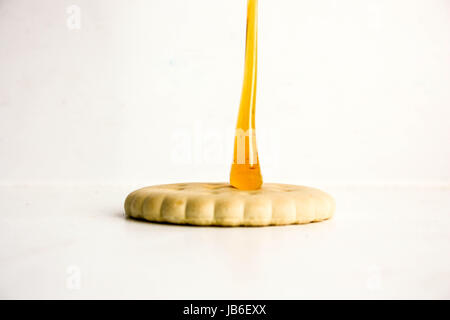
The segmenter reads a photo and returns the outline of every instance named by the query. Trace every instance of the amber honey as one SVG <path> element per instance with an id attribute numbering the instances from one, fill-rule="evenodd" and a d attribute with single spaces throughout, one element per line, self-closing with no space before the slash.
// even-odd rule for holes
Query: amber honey
<path id="1" fill-rule="evenodd" d="M 235 187 L 242 190 L 250 190 L 259 189 L 262 184 L 262 178 L 260 170 L 256 141 L 255 128 L 255 112 L 256 96 L 257 74 L 257 14 L 258 0 L 248 0 L 246 40 L 244 78 L 235 136 L 233 162 L 230 175 L 230 184 Z"/>

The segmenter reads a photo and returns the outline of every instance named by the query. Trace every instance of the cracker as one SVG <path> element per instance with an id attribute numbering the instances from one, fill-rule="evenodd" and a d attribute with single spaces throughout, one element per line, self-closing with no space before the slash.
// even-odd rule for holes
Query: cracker
<path id="1" fill-rule="evenodd" d="M 335 201 L 330 195 L 318 189 L 302 186 L 265 183 L 261 189 L 249 191 L 239 190 L 226 183 L 179 183 L 173 184 L 152 186 L 139 189 L 128 195 L 125 202 L 125 215 L 129 217 L 156 222 L 210 226 L 258 226 L 300 224 L 322 221 L 331 218 L 335 210 Z"/>

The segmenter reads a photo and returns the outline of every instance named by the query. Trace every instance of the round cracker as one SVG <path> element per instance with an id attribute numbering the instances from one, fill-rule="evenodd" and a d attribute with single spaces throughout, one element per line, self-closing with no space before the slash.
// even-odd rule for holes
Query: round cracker
<path id="1" fill-rule="evenodd" d="M 248 191 L 239 190 L 226 183 L 179 183 L 173 184 L 151 186 L 139 189 L 129 194 L 125 202 L 125 215 L 129 217 L 156 222 L 210 226 L 258 226 L 300 224 L 322 221 L 331 218 L 335 210 L 335 201 L 330 195 L 318 189 L 302 186 L 267 183 L 263 185 L 261 189 Z"/>

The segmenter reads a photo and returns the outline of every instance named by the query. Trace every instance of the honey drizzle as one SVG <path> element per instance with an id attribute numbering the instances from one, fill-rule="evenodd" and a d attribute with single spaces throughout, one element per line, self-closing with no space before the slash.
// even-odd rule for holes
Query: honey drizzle
<path id="1" fill-rule="evenodd" d="M 248 0 L 246 40 L 244 80 L 236 128 L 233 162 L 230 175 L 230 184 L 235 187 L 242 190 L 252 190 L 259 189 L 263 182 L 260 170 L 259 161 L 256 143 L 255 126 L 255 111 L 256 95 L 257 73 L 257 14 L 258 0 Z"/>

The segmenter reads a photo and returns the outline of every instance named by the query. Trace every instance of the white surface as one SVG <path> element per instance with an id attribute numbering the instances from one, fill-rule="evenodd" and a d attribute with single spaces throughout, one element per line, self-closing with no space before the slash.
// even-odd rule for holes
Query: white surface
<path id="1" fill-rule="evenodd" d="M 334 219 L 321 223 L 282 227 L 250 228 L 212 228 L 166 225 L 128 220 L 123 217 L 123 200 L 134 187 L 4 187 L 0 188 L 0 298 L 99 298 L 200 299 L 231 298 L 235 299 L 324 298 L 450 298 L 450 188 L 413 188 L 391 187 L 367 188 L 325 188 L 336 197 L 338 210 Z"/>
<path id="2" fill-rule="evenodd" d="M 156 179 L 163 183 L 179 181 L 223 181 L 227 179 L 232 155 L 233 131 L 237 115 L 243 72 L 245 29 L 245 0 L 115 0 L 1 0 L 0 6 L 0 182 L 17 184 L 57 182 L 145 184 Z M 450 58 L 450 0 L 294 0 L 272 1 L 260 0 L 259 67 L 257 107 L 257 134 L 263 173 L 266 181 L 314 183 L 381 182 L 450 183 Z M 80 29 L 69 29 L 67 23 L 73 21 L 73 14 L 66 11 L 73 4 L 80 8 Z"/>

